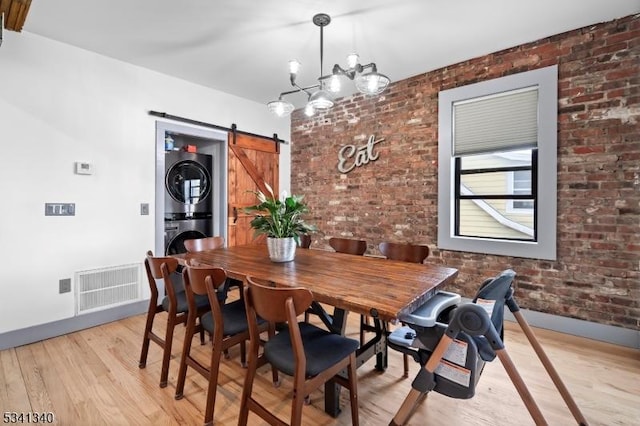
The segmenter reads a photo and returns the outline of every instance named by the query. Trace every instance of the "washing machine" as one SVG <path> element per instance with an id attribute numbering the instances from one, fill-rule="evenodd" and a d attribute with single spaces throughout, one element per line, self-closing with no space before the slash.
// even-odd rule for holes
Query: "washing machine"
<path id="1" fill-rule="evenodd" d="M 185 152 L 181 151 L 165 151 L 165 220 L 195 219 L 211 217 L 213 192 L 212 177 L 212 155 Z"/>
<path id="2" fill-rule="evenodd" d="M 210 217 L 200 219 L 167 220 L 165 220 L 165 254 L 169 255 L 187 252 L 184 246 L 184 240 L 191 239 L 204 238 L 212 235 L 212 226 Z"/>

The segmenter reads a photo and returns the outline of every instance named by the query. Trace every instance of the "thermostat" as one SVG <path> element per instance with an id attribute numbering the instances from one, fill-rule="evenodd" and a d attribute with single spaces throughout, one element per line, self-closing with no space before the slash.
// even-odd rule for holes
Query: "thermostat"
<path id="1" fill-rule="evenodd" d="M 75 174 L 92 175 L 93 173 L 93 164 L 84 162 L 76 162 L 75 165 Z"/>

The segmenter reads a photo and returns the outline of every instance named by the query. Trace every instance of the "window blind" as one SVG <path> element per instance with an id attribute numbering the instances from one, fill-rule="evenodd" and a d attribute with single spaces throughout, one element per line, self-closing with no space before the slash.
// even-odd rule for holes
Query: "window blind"
<path id="1" fill-rule="evenodd" d="M 520 89 L 486 97 L 476 98 L 453 103 L 453 152 L 455 156 L 520 149 L 528 149 L 537 147 L 538 131 L 538 86 L 524 89 Z"/>

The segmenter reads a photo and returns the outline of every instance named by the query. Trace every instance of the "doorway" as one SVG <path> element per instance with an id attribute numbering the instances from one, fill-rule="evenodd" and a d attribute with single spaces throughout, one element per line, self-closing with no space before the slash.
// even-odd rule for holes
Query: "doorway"
<path id="1" fill-rule="evenodd" d="M 160 121 L 156 121 L 156 174 L 155 197 L 155 254 L 167 254 L 169 249 L 174 254 L 183 250 L 175 241 L 180 241 L 181 236 L 176 234 L 176 230 L 186 233 L 200 232 L 204 235 L 219 235 L 227 238 L 227 202 L 228 198 L 227 179 L 227 162 L 228 152 L 226 132 Z M 206 197 L 191 196 L 187 197 L 175 197 L 176 187 L 186 189 L 192 196 L 195 187 L 200 191 L 207 185 Z M 202 168 L 202 173 L 191 172 Z M 176 158 L 185 163 L 177 163 Z"/>

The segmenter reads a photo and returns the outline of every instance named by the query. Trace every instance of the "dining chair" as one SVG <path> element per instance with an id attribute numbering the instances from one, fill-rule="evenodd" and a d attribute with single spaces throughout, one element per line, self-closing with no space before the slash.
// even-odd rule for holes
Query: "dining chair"
<path id="1" fill-rule="evenodd" d="M 337 252 L 358 255 L 363 255 L 367 247 L 366 241 L 362 240 L 355 240 L 343 238 L 330 238 L 329 245 Z M 304 235 L 300 235 L 300 240 L 301 242 L 300 247 L 309 248 L 311 241 L 311 237 L 305 233 Z M 305 322 L 308 322 L 310 314 L 315 313 L 312 307 L 305 312 Z M 366 317 L 362 316 L 361 319 L 361 346 L 364 340 L 364 335 L 362 330 L 362 326 L 365 322 Z"/>
<path id="2" fill-rule="evenodd" d="M 299 236 L 299 247 L 307 249 L 310 247 L 312 240 L 311 241 L 311 236 L 307 234 L 302 234 L 300 235 Z"/>
<path id="3" fill-rule="evenodd" d="M 210 237 L 184 240 L 184 245 L 187 251 L 188 252 L 199 252 L 218 249 L 224 247 L 225 243 L 224 237 L 220 236 L 214 236 Z M 242 291 L 243 281 L 231 278 L 227 278 L 229 288 L 235 287 L 239 288 L 240 298 L 243 297 Z"/>
<path id="4" fill-rule="evenodd" d="M 416 263 L 423 263 L 429 254 L 429 247 L 425 245 L 420 245 L 386 242 L 382 242 L 379 246 L 380 252 L 388 259 Z M 403 354 L 404 374 L 405 379 L 409 374 L 409 361 L 407 353 Z"/>
<path id="5" fill-rule="evenodd" d="M 240 345 L 242 366 L 246 365 L 245 343 L 249 338 L 249 334 L 244 303 L 241 299 L 225 304 L 228 288 L 227 276 L 223 269 L 209 266 L 186 266 L 183 271 L 185 292 L 188 304 L 188 313 L 185 336 L 178 375 L 175 397 L 178 400 L 183 398 L 187 367 L 192 367 L 208 380 L 204 425 L 212 425 L 216 399 L 220 361 L 223 352 L 236 345 Z M 206 330 L 212 337 L 212 350 L 208 366 L 197 360 L 191 353 L 191 348 L 194 334 L 202 329 Z M 211 309 L 202 315 L 195 301 L 198 296 L 208 298 Z M 259 326 L 260 331 L 266 331 L 268 324 L 262 320 Z M 200 322 L 195 321 L 200 315 Z"/>
<path id="6" fill-rule="evenodd" d="M 357 255 L 364 255 L 367 248 L 367 244 L 365 240 L 359 240 L 333 237 L 329 239 L 329 244 L 336 252 Z M 366 315 L 361 315 L 360 320 L 360 346 L 364 345 L 364 333 L 371 327 L 369 324 L 369 319 Z"/>
<path id="7" fill-rule="evenodd" d="M 333 237 L 329 239 L 329 244 L 336 252 L 357 255 L 362 255 L 366 252 L 367 244 L 365 240 L 360 240 L 341 238 Z"/>
<path id="8" fill-rule="evenodd" d="M 423 263 L 430 253 L 429 247 L 426 245 L 406 244 L 402 243 L 382 242 L 379 246 L 379 250 L 385 257 L 389 259 L 415 263 Z"/>
<path id="9" fill-rule="evenodd" d="M 257 368 L 266 363 L 285 374 L 293 377 L 293 396 L 290 425 L 299 426 L 302 422 L 302 410 L 306 396 L 326 382 L 332 380 L 350 390 L 351 416 L 353 425 L 359 425 L 358 411 L 355 350 L 359 347 L 357 341 L 325 330 L 305 322 L 298 322 L 297 317 L 306 311 L 313 300 L 313 294 L 307 288 L 277 288 L 257 282 L 252 277 L 247 277 L 247 285 L 244 290 L 250 337 L 249 364 L 243 388 L 238 425 L 247 425 L 249 411 L 252 411 L 271 424 L 285 424 L 253 397 L 252 390 Z M 258 316 L 272 323 L 286 323 L 287 327 L 265 342 L 262 354 L 258 353 L 259 337 Z M 344 379 L 339 374 L 343 369 L 347 370 L 348 379 Z"/>
<path id="10" fill-rule="evenodd" d="M 178 266 L 177 259 L 170 257 L 154 257 L 152 252 L 148 250 L 144 263 L 151 294 L 147 315 L 139 364 L 139 368 L 145 368 L 148 354 L 150 341 L 156 342 L 163 350 L 160 384 L 160 387 L 166 387 L 167 383 L 174 329 L 179 324 L 185 323 L 187 319 L 188 305 L 180 275 L 176 273 Z M 166 334 L 162 337 L 153 331 L 153 325 L 156 315 L 162 312 L 167 312 Z M 206 296 L 197 298 L 195 302 L 199 309 L 205 310 L 209 308 L 208 298 Z M 165 295 L 158 304 L 159 297 L 158 280 L 163 280 Z M 204 344 L 204 331 L 200 335 L 201 344 Z"/>
<path id="11" fill-rule="evenodd" d="M 210 250 L 214 250 L 223 247 L 225 242 L 224 237 L 220 236 L 210 236 L 212 237 L 197 238 L 184 240 L 183 244 L 187 252 L 200 252 Z M 210 335 L 210 340 L 214 337 Z M 225 351 L 225 357 L 227 354 Z"/>
<path id="12" fill-rule="evenodd" d="M 194 239 L 188 239 L 183 242 L 187 252 L 197 252 L 217 249 L 223 247 L 225 242 L 224 237 L 220 236 L 214 236 L 210 237 Z"/>

